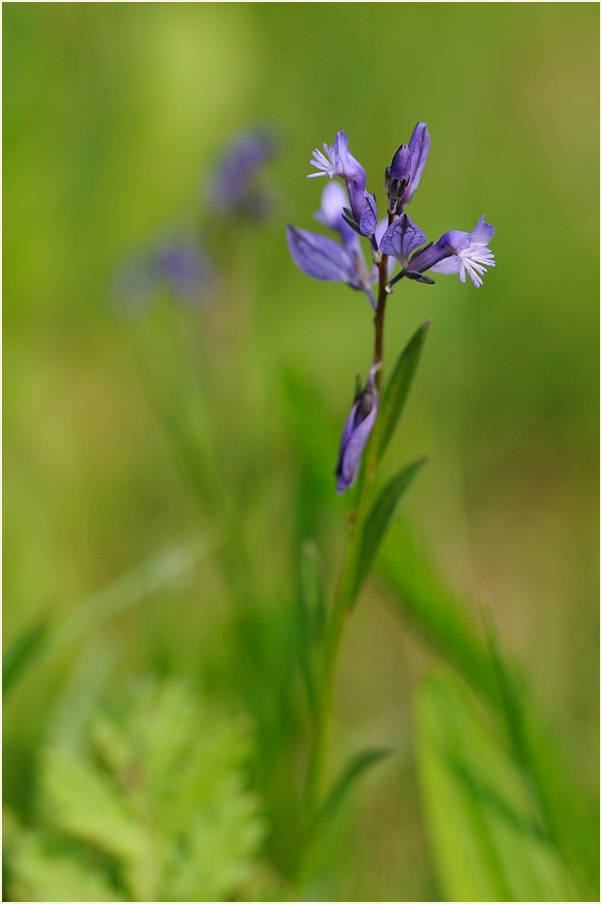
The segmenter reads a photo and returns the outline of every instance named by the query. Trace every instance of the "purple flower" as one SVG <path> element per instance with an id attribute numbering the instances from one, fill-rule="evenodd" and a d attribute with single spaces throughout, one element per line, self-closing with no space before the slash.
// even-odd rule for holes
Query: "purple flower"
<path id="1" fill-rule="evenodd" d="M 495 232 L 494 226 L 485 223 L 484 214 L 470 233 L 459 231 L 451 231 L 444 234 L 436 244 L 427 247 L 415 253 L 407 265 L 408 272 L 421 274 L 428 270 L 438 273 L 449 274 L 458 274 L 462 283 L 466 280 L 467 271 L 475 287 L 483 285 L 482 276 L 489 267 L 495 267 L 494 253 L 487 247 Z"/>
<path id="2" fill-rule="evenodd" d="M 370 369 L 365 388 L 358 394 L 343 429 L 340 450 L 336 470 L 336 485 L 337 493 L 341 494 L 353 485 L 358 476 L 363 451 L 374 425 L 378 409 L 378 394 L 375 384 L 375 374 L 378 366 L 375 362 Z"/>
<path id="3" fill-rule="evenodd" d="M 494 254 L 487 246 L 494 234 L 494 227 L 484 222 L 483 215 L 471 233 L 456 231 L 446 232 L 435 245 L 432 242 L 417 250 L 426 240 L 426 236 L 404 213 L 385 232 L 380 242 L 380 248 L 383 253 L 392 256 L 401 263 L 403 270 L 392 280 L 392 285 L 403 276 L 423 282 L 433 283 L 429 277 L 422 275 L 427 271 L 448 274 L 460 274 L 460 279 L 464 284 L 468 272 L 475 287 L 482 285 L 481 275 L 485 273 L 488 266 L 495 266 Z"/>
<path id="4" fill-rule="evenodd" d="M 390 210 L 401 214 L 403 209 L 411 200 L 420 182 L 421 176 L 430 148 L 430 137 L 425 123 L 417 123 L 408 145 L 401 145 L 395 153 L 390 167 L 386 168 L 385 182 L 390 204 Z"/>
<path id="5" fill-rule="evenodd" d="M 343 189 L 338 182 L 329 182 L 322 191 L 321 209 L 314 214 L 315 219 L 324 226 L 339 233 L 344 246 L 350 250 L 354 250 L 360 247 L 358 234 L 348 223 L 342 214 L 345 207 L 347 198 Z"/>
<path id="6" fill-rule="evenodd" d="M 269 197 L 264 189 L 258 183 L 258 177 L 264 164 L 274 156 L 277 146 L 273 135 L 266 130 L 258 130 L 235 136 L 222 154 L 219 164 L 209 182 L 207 189 L 207 200 L 214 209 L 229 216 L 242 214 L 255 218 L 263 216 L 269 204 Z"/>
<path id="7" fill-rule="evenodd" d="M 377 211 L 374 197 L 366 192 L 366 174 L 360 163 L 353 157 L 348 148 L 348 140 L 345 131 L 339 131 L 336 136 L 334 145 L 323 144 L 323 152 L 318 149 L 314 150 L 310 164 L 319 171 L 309 174 L 307 178 L 312 178 L 327 175 L 332 179 L 334 175 L 340 176 L 346 183 L 351 210 L 346 213 L 348 222 L 363 235 L 373 236 L 377 221 Z"/>
<path id="8" fill-rule="evenodd" d="M 368 272 L 357 233 L 351 228 L 343 215 L 345 196 L 340 186 L 333 183 L 326 186 L 322 194 L 322 206 L 315 216 L 317 220 L 339 234 L 341 244 L 329 237 L 287 225 L 287 241 L 291 255 L 299 268 L 308 275 L 319 280 L 344 282 L 354 289 L 364 291 L 367 295 L 373 308 L 377 309 L 371 286 L 371 276 Z"/>
<path id="9" fill-rule="evenodd" d="M 411 165 L 409 182 L 402 198 L 402 206 L 406 206 L 411 200 L 420 183 L 422 171 L 426 162 L 430 148 L 430 136 L 425 123 L 418 123 L 416 126 L 410 139 Z"/>
<path id="10" fill-rule="evenodd" d="M 404 269 L 408 268 L 410 256 L 414 251 L 426 241 L 426 235 L 412 222 L 405 212 L 389 227 L 381 238 L 379 247 L 383 253 L 392 257 L 399 261 Z"/>

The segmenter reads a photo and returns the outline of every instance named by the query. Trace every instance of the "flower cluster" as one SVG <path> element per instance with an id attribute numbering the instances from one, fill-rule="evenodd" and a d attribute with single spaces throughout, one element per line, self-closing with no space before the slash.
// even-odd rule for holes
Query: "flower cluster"
<path id="1" fill-rule="evenodd" d="M 315 149 L 310 164 L 316 169 L 307 178 L 328 176 L 331 181 L 336 175 L 345 183 L 346 193 L 340 183 L 330 181 L 323 190 L 320 210 L 314 215 L 318 222 L 337 235 L 337 239 L 288 225 L 287 240 L 292 259 L 307 275 L 320 280 L 343 282 L 366 294 L 374 311 L 380 311 L 375 320 L 377 331 L 382 328 L 385 298 L 402 277 L 427 284 L 434 284 L 431 274 L 457 274 L 463 284 L 467 273 L 475 287 L 481 286 L 488 267 L 495 267 L 494 256 L 488 246 L 495 229 L 482 216 L 470 233 L 456 230 L 445 232 L 436 242 L 428 241 L 426 234 L 404 213 L 419 185 L 430 147 L 430 137 L 425 123 L 418 123 L 408 143 L 398 148 L 385 172 L 385 185 L 388 201 L 386 218 L 379 221 L 375 196 L 366 191 L 366 172 L 350 152 L 346 132 L 338 131 L 333 145 L 323 144 L 323 150 Z M 378 407 L 378 392 L 374 375 L 381 363 L 378 359 L 373 363 L 366 387 L 355 402 L 344 429 L 336 473 L 338 493 L 353 485 L 359 470 L 362 452 L 376 418 Z M 368 267 L 361 244 L 361 238 L 368 239 L 372 260 Z M 379 299 L 375 298 L 374 286 L 379 283 Z M 396 261 L 401 267 L 393 276 Z"/>

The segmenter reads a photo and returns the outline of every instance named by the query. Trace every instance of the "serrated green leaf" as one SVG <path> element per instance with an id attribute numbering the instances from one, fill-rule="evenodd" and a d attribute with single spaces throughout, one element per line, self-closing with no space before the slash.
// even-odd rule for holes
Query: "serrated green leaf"
<path id="1" fill-rule="evenodd" d="M 344 769 L 340 777 L 332 787 L 324 803 L 316 815 L 314 822 L 314 829 L 334 816 L 361 775 L 371 766 L 393 753 L 391 748 L 374 748 L 358 753 L 352 758 Z"/>
<path id="2" fill-rule="evenodd" d="M 362 538 L 357 561 L 354 591 L 352 596 L 353 600 L 369 572 L 376 554 L 399 500 L 417 474 L 426 462 L 426 457 L 409 465 L 400 471 L 385 485 L 367 517 L 363 529 Z"/>
<path id="3" fill-rule="evenodd" d="M 132 813 L 128 812 L 126 802 L 104 776 L 99 773 L 91 762 L 75 751 L 56 749 L 46 752 L 43 763 L 41 783 L 45 793 L 49 813 L 54 824 L 73 836 L 95 843 L 102 849 L 127 861 L 137 858 L 144 846 L 144 836 Z"/>
<path id="4" fill-rule="evenodd" d="M 436 866 L 446 900 L 565 901 L 577 899 L 576 888 L 558 849 L 542 828 L 530 795 L 510 753 L 490 723 L 483 718 L 452 677 L 439 675 L 424 682 L 417 699 L 417 757 L 428 830 L 431 838 Z"/>
<path id="5" fill-rule="evenodd" d="M 21 634 L 3 656 L 2 667 L 2 691 L 4 697 L 12 688 L 42 653 L 47 639 L 47 623 L 42 623 L 26 631 Z"/>
<path id="6" fill-rule="evenodd" d="M 161 681 L 144 680 L 121 692 L 119 705 L 97 707 L 72 748 L 62 744 L 46 749 L 40 772 L 38 814 L 34 814 L 45 827 L 43 855 L 58 862 L 48 867 L 54 885 L 53 898 L 41 894 L 27 900 L 112 900 L 110 889 L 104 897 L 78 887 L 78 866 L 89 861 L 98 872 L 98 882 L 89 887 L 100 889 L 104 881 L 109 889 L 118 874 L 126 900 L 228 900 L 240 896 L 241 886 L 250 879 L 257 864 L 258 849 L 265 832 L 258 797 L 249 790 L 247 772 L 251 740 L 247 723 L 203 710 L 183 682 Z M 17 888 L 34 888 L 25 833 L 10 830 L 10 866 Z"/>
<path id="7" fill-rule="evenodd" d="M 122 896 L 109 883 L 103 875 L 87 864 L 58 852 L 48 845 L 40 833 L 20 832 L 14 839 L 14 857 L 10 867 L 15 880 L 11 882 L 12 900 L 59 902 L 110 902 L 123 900 Z"/>
<path id="8" fill-rule="evenodd" d="M 380 423 L 376 456 L 377 461 L 381 458 L 394 432 L 402 414 L 405 405 L 431 321 L 427 320 L 414 334 L 398 359 L 384 392 L 379 419 Z"/>

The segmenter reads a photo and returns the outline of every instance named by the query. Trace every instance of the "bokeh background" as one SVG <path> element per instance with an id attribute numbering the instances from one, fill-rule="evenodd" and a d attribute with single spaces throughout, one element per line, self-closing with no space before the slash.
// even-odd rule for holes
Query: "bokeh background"
<path id="1" fill-rule="evenodd" d="M 594 799 L 598 766 L 598 108 L 598 7 L 587 3 L 497 4 L 12 4 L 4 6 L 4 646 L 41 623 L 74 628 L 25 674 L 5 703 L 5 801 L 25 824 L 35 817 L 38 758 L 74 684 L 96 689 L 82 707 L 147 673 L 181 678 L 230 709 L 236 681 L 227 679 L 229 602 L 211 552 L 224 525 L 196 491 L 155 402 L 161 387 L 181 386 L 201 443 L 217 449 L 221 475 L 229 481 L 268 611 L 277 611 L 272 646 L 277 648 L 293 554 L 304 538 L 318 542 L 330 585 L 340 561 L 346 501 L 335 496 L 332 472 L 357 370 L 365 375 L 371 356 L 371 318 L 366 299 L 343 285 L 312 282 L 291 264 L 283 235 L 287 221 L 311 230 L 322 184 L 306 180 L 310 152 L 343 128 L 382 206 L 382 170 L 419 119 L 427 121 L 433 145 L 410 215 L 434 239 L 449 228 L 470 230 L 483 212 L 495 227 L 496 266 L 479 290 L 442 276 L 434 287 L 403 283 L 390 300 L 385 351 L 389 363 L 427 316 L 434 318 L 402 428 L 386 458 L 389 470 L 426 452 L 430 462 L 403 502 L 404 518 L 447 583 L 466 600 L 477 623 L 479 600 L 490 603 L 503 643 L 520 664 L 538 705 L 562 737 L 570 759 Z M 395 747 L 398 753 L 365 781 L 322 893 L 338 900 L 429 900 L 440 894 L 424 827 L 412 754 L 412 694 L 434 657 L 390 605 L 388 588 L 372 583 L 347 628 L 337 695 L 334 748 L 339 751 L 374 742 Z M 183 309 L 162 294 L 137 318 L 121 309 L 112 292 L 115 275 L 131 252 L 158 234 L 200 222 L 224 275 L 223 295 L 200 309 Z M 280 147 L 265 176 L 276 197 L 269 217 L 257 227 L 241 221 L 223 230 L 203 208 L 199 187 L 232 135 L 260 124 L 273 128 Z M 103 619 L 97 593 L 168 547 L 183 555 L 192 542 L 205 551 L 140 593 L 134 606 Z M 95 622 L 72 622 L 91 600 Z"/>

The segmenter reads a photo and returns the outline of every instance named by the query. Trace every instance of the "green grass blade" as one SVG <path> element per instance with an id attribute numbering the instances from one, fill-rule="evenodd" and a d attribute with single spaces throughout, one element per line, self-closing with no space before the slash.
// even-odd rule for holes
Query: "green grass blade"
<path id="1" fill-rule="evenodd" d="M 599 877 L 599 828 L 596 802 L 578 780 L 571 759 L 564 750 L 558 734 L 547 726 L 520 675 L 519 670 L 512 667 L 489 630 L 489 646 L 471 620 L 471 607 L 476 617 L 477 609 L 458 597 L 437 575 L 428 558 L 402 524 L 395 522 L 379 554 L 379 573 L 393 592 L 392 601 L 398 612 L 414 626 L 429 646 L 453 667 L 470 688 L 495 714 L 509 743 L 509 752 L 523 785 L 523 793 L 530 798 L 534 813 L 545 834 L 554 839 L 580 888 L 583 900 L 596 899 Z"/>
<path id="2" fill-rule="evenodd" d="M 75 607 L 63 622 L 52 627 L 42 624 L 21 635 L 3 657 L 3 695 L 7 694 L 41 658 L 85 637 L 119 615 L 140 604 L 191 570 L 198 561 L 214 550 L 215 545 L 198 539 L 190 541 L 174 541 L 137 565 Z"/>
<path id="3" fill-rule="evenodd" d="M 2 690 L 3 696 L 8 693 L 42 654 L 47 641 L 48 627 L 46 623 L 42 623 L 24 632 L 16 639 L 4 655 L 2 663 Z"/>
<path id="4" fill-rule="evenodd" d="M 432 677 L 424 683 L 418 695 L 416 708 L 418 765 L 428 831 L 431 838 L 436 867 L 446 900 L 549 901 L 579 900 L 576 886 L 556 845 L 542 832 L 532 802 L 513 759 L 490 722 L 484 720 L 470 699 L 449 675 Z"/>
<path id="5" fill-rule="evenodd" d="M 431 321 L 428 320 L 417 330 L 399 357 L 385 390 L 380 413 L 380 423 L 376 456 L 377 462 L 381 458 L 394 432 L 402 414 L 416 370 Z"/>
<path id="6" fill-rule="evenodd" d="M 373 765 L 394 752 L 391 748 L 376 748 L 363 751 L 353 757 L 344 769 L 339 779 L 335 782 L 326 799 L 315 818 L 315 824 L 326 822 L 338 810 L 357 781 L 364 772 Z"/>
<path id="7" fill-rule="evenodd" d="M 488 608 L 483 612 L 493 672 L 499 693 L 501 712 L 509 742 L 523 779 L 527 793 L 531 795 L 537 807 L 547 834 L 563 853 L 586 899 L 596 898 L 599 887 L 599 824 L 597 807 L 577 781 L 562 754 L 560 740 L 544 730 L 533 703 L 517 669 L 513 668 L 504 654 L 492 613 Z"/>

